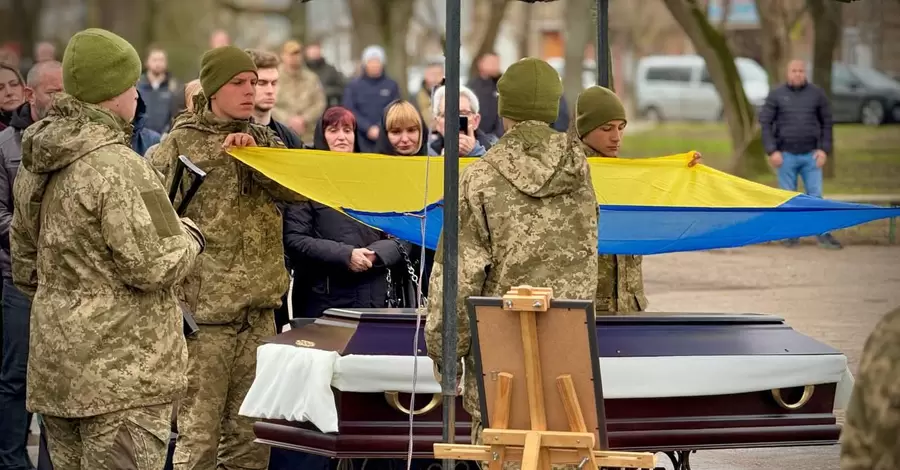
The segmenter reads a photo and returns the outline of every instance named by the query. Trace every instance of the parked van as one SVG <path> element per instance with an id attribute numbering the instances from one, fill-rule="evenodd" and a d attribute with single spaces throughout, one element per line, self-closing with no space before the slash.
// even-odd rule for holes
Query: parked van
<path id="1" fill-rule="evenodd" d="M 722 119 L 723 113 L 722 101 L 707 72 L 704 59 L 697 55 L 672 55 L 668 56 L 649 56 L 639 60 L 635 76 L 635 89 L 636 109 L 641 116 L 650 120 L 699 120 L 712 121 Z M 751 104 L 759 108 L 763 105 L 769 92 L 768 75 L 764 68 L 752 59 L 746 58 L 736 58 L 735 63 L 742 81 L 745 92 Z"/>

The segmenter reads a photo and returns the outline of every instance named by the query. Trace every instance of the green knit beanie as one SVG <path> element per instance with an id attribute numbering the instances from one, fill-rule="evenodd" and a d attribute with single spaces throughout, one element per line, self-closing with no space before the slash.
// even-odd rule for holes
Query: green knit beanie
<path id="1" fill-rule="evenodd" d="M 542 121 L 551 124 L 557 120 L 559 104 L 562 93 L 562 85 L 558 72 L 545 61 L 534 58 L 524 58 L 511 65 L 503 74 L 497 84 L 498 94 L 498 113 L 501 117 L 505 117 L 518 122 L 530 120 Z"/>
<path id="2" fill-rule="evenodd" d="M 581 93 L 577 98 L 575 113 L 575 123 L 579 138 L 583 137 L 593 130 L 613 120 L 626 120 L 626 114 L 623 104 L 616 94 L 607 88 L 599 86 L 592 86 Z"/>
<path id="3" fill-rule="evenodd" d="M 141 73 L 141 59 L 132 45 L 124 39 L 113 33 L 99 28 L 90 28 L 77 33 L 70 39 L 65 50 L 62 63 L 64 91 L 78 100 L 92 104 L 97 104 L 118 96 L 136 85 Z"/>
<path id="4" fill-rule="evenodd" d="M 257 68 L 251 57 L 242 49 L 232 46 L 225 46 L 212 49 L 203 54 L 201 61 L 200 81 L 205 97 L 210 98 L 223 86 L 240 73 L 250 71 L 257 72 Z"/>

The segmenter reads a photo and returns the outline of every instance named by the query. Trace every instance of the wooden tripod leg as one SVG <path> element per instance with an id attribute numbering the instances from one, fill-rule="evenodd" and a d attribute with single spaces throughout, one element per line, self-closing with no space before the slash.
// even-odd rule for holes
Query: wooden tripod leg
<path id="1" fill-rule="evenodd" d="M 542 449 L 541 442 L 541 434 L 538 432 L 529 432 L 526 436 L 525 442 L 523 448 L 523 453 L 522 457 L 521 470 L 539 470 L 541 462 L 541 453 Z"/>
<path id="2" fill-rule="evenodd" d="M 491 419 L 491 428 L 500 429 L 508 429 L 511 406 L 511 392 L 513 375 L 506 372 L 500 372 L 498 376 L 497 394 L 495 398 L 494 411 L 494 415 Z"/>
<path id="3" fill-rule="evenodd" d="M 531 311 L 520 311 L 520 318 L 521 330 L 523 345 L 526 389 L 529 403 L 531 429 L 537 431 L 547 431 L 545 403 L 544 399 L 536 321 L 536 313 Z"/>
<path id="4" fill-rule="evenodd" d="M 564 407 L 571 432 L 588 432 L 587 428 L 571 375 L 567 374 L 559 376 L 556 380 L 559 392 Z M 591 469 L 597 469 L 599 466 L 594 453 L 589 449 L 579 449 L 578 454 L 582 459 L 587 459 Z"/>
<path id="5" fill-rule="evenodd" d="M 571 432 L 588 432 L 583 413 L 578 400 L 577 395 L 571 375 L 565 374 L 556 378 L 558 389 L 565 411 Z"/>
<path id="6" fill-rule="evenodd" d="M 511 391 L 513 375 L 505 372 L 498 373 L 498 381 L 497 394 L 495 398 L 494 415 L 491 420 L 491 427 L 497 429 L 508 429 L 511 404 Z M 491 459 L 489 462 L 489 470 L 502 470 L 506 457 L 506 445 L 491 445 Z"/>

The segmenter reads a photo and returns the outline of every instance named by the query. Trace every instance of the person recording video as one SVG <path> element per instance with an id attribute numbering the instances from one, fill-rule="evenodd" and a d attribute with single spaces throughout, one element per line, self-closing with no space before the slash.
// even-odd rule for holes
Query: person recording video
<path id="1" fill-rule="evenodd" d="M 496 136 L 485 133 L 478 128 L 481 118 L 478 98 L 471 89 L 460 85 L 459 106 L 460 133 L 459 138 L 459 156 L 464 157 L 479 157 L 485 154 L 497 140 Z M 446 119 L 451 117 L 445 117 L 445 96 L 446 90 L 445 86 L 439 86 L 433 95 L 432 103 L 434 119 L 434 127 L 428 149 L 428 154 L 432 156 L 444 155 L 444 131 Z"/>

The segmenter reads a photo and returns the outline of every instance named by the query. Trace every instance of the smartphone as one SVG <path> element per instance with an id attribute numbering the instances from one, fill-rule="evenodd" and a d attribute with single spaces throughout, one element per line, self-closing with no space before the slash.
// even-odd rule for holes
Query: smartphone
<path id="1" fill-rule="evenodd" d="M 460 116 L 459 121 L 459 132 L 465 134 L 469 133 L 468 132 L 468 117 L 466 116 Z"/>

